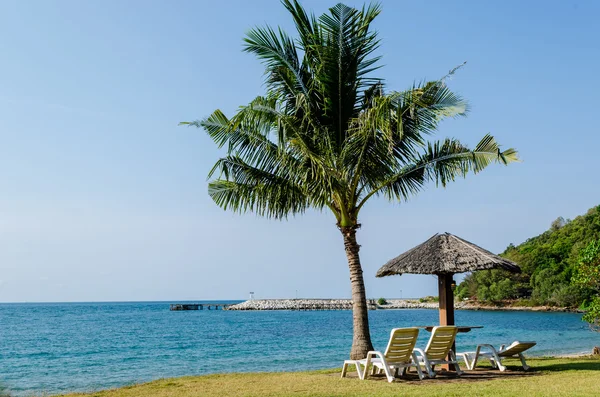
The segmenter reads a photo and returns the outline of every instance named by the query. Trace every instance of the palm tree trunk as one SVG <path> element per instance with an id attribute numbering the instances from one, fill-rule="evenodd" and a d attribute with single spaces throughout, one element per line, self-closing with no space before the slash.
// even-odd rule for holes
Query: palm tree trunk
<path id="1" fill-rule="evenodd" d="M 352 291 L 353 311 L 353 341 L 350 356 L 351 359 L 362 359 L 366 357 L 367 353 L 373 349 L 371 341 L 369 329 L 368 310 L 362 269 L 359 256 L 359 251 L 360 247 L 357 243 L 356 238 L 356 226 L 350 227 L 341 227 L 350 273 L 350 278 Z"/>

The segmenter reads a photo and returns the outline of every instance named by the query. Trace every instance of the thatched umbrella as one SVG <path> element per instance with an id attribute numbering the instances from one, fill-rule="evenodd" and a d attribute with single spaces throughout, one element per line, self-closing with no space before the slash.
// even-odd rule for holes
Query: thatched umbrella
<path id="1" fill-rule="evenodd" d="M 453 274 L 495 268 L 501 268 L 513 272 L 521 272 L 520 268 L 514 263 L 496 255 L 470 242 L 449 233 L 435 235 L 423 243 L 413 248 L 388 262 L 378 270 L 376 277 L 383 277 L 391 275 L 400 275 L 404 273 L 421 274 L 433 274 L 438 276 L 440 325 L 454 325 L 454 317 Z"/>

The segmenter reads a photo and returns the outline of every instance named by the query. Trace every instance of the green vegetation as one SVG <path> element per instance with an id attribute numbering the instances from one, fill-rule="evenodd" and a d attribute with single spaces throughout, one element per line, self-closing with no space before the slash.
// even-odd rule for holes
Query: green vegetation
<path id="1" fill-rule="evenodd" d="M 444 186 L 456 178 L 479 172 L 492 163 L 508 164 L 518 159 L 515 149 L 503 150 L 491 135 L 485 135 L 472 151 L 455 138 L 429 142 L 425 139 L 435 132 L 443 119 L 467 115 L 468 104 L 445 85 L 446 76 L 439 80 L 415 84 L 405 91 L 387 91 L 383 80 L 373 74 L 379 69 L 377 51 L 380 41 L 370 25 L 380 12 L 379 5 L 367 5 L 360 10 L 338 4 L 319 17 L 308 14 L 296 0 L 282 0 L 283 4 L 293 19 L 297 32 L 295 39 L 280 28 L 262 27 L 251 29 L 245 40 L 245 51 L 254 54 L 265 66 L 267 92 L 239 109 L 231 119 L 218 109 L 205 120 L 182 123 L 204 129 L 219 148 L 227 147 L 227 155 L 218 160 L 210 174 L 209 194 L 219 207 L 241 213 L 250 211 L 262 216 L 284 219 L 312 208 L 331 211 L 342 237 L 348 263 L 352 289 L 354 333 L 351 358 L 363 358 L 372 347 L 368 323 L 367 302 L 356 236 L 360 211 L 371 198 L 378 196 L 393 201 L 402 202 L 422 190 L 429 181 Z"/>
<path id="2" fill-rule="evenodd" d="M 591 242 L 600 238 L 600 206 L 590 209 L 586 214 L 571 221 L 560 218 L 554 221 L 548 231 L 517 246 L 511 245 L 500 255 L 518 263 L 523 273 L 514 275 L 501 270 L 478 271 L 468 275 L 455 291 L 457 299 L 469 298 L 484 302 L 512 301 L 516 299 L 516 304 L 525 306 L 544 305 L 576 308 L 580 307 L 585 308 L 594 302 L 598 304 L 598 289 L 595 290 L 588 285 L 577 283 L 574 277 L 577 272 L 583 251 Z"/>
<path id="3" fill-rule="evenodd" d="M 439 302 L 439 297 L 437 296 L 425 296 L 427 297 L 423 297 L 419 298 L 419 302 L 422 303 L 435 303 Z"/>
<path id="4" fill-rule="evenodd" d="M 378 305 L 386 305 L 388 303 L 386 299 L 384 298 L 379 298 L 377 302 Z"/>
<path id="5" fill-rule="evenodd" d="M 581 253 L 580 261 L 573 279 L 574 284 L 584 289 L 591 290 L 593 294 L 593 298 L 586 307 L 587 312 L 582 318 L 591 324 L 594 329 L 600 330 L 600 240 L 595 240 L 590 243 Z"/>
<path id="6" fill-rule="evenodd" d="M 600 360 L 592 358 L 579 358 L 575 359 L 527 359 L 533 369 L 527 372 L 520 371 L 517 360 L 507 360 L 510 372 L 506 372 L 479 370 L 458 380 L 443 376 L 433 379 L 419 380 L 400 380 L 391 384 L 382 379 L 361 381 L 356 378 L 339 378 L 340 370 L 304 372 L 272 373 L 239 373 L 168 379 L 112 390 L 87 394 L 73 394 L 68 397 L 173 397 L 218 396 L 241 397 L 310 396 L 314 397 L 371 396 L 383 397 L 390 396 L 495 396 L 597 396 L 600 379 Z"/>

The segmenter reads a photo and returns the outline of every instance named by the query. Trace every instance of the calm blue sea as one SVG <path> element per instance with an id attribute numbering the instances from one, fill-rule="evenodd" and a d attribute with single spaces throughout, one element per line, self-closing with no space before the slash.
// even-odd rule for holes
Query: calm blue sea
<path id="1" fill-rule="evenodd" d="M 348 354 L 352 336 L 352 320 L 350 311 L 330 311 L 308 312 L 278 311 L 271 312 L 203 311 L 170 312 L 168 302 L 121 303 L 0 304 L 0 380 L 14 395 L 21 396 L 51 394 L 70 391 L 89 391 L 126 385 L 167 377 L 234 371 L 289 371 L 339 367 Z M 476 343 L 506 343 L 518 339 L 539 342 L 530 355 L 545 355 L 590 352 L 593 346 L 600 345 L 600 333 L 593 333 L 581 320 L 581 314 L 563 313 L 457 311 L 456 316 L 457 325 L 484 325 L 482 329 L 458 335 L 457 350 L 472 349 Z M 390 329 L 403 326 L 436 324 L 438 313 L 434 310 L 381 310 L 370 312 L 371 330 L 375 348 L 384 350 Z M 423 348 L 429 334 L 422 330 L 420 344 Z"/>

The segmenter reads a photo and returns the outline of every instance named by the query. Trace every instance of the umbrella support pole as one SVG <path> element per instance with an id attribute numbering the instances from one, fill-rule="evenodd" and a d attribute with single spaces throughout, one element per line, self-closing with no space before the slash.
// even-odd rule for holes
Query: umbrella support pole
<path id="1" fill-rule="evenodd" d="M 441 326 L 450 325 L 455 325 L 454 312 L 454 297 L 452 288 L 453 280 L 453 274 L 439 274 L 438 277 L 439 303 L 439 323 Z M 448 365 L 446 364 L 441 367 L 446 370 L 455 370 L 454 365 Z M 455 342 L 452 347 L 453 352 L 456 354 Z"/>

